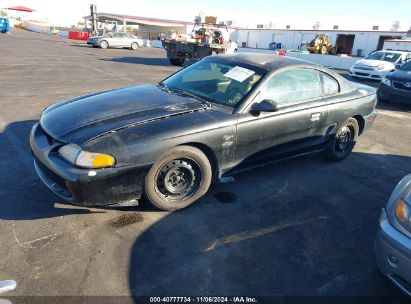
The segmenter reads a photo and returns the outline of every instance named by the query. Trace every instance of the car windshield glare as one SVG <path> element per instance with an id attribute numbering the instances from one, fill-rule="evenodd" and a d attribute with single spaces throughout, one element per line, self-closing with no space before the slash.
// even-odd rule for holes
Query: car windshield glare
<path id="1" fill-rule="evenodd" d="M 232 107 L 238 105 L 260 80 L 266 72 L 263 68 L 236 62 L 228 61 L 218 58 L 208 58 L 200 61 L 184 69 L 162 82 L 171 90 L 183 90 L 197 96 L 210 102 Z"/>
<path id="2" fill-rule="evenodd" d="M 365 59 L 376 60 L 392 62 L 396 62 L 399 58 L 402 55 L 398 53 L 386 52 L 375 52 L 365 57 Z"/>

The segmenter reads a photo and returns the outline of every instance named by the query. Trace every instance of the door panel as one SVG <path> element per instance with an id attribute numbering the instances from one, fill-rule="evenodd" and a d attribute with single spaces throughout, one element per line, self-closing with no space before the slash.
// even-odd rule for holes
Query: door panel
<path id="1" fill-rule="evenodd" d="M 314 150 L 324 140 L 325 128 L 328 113 L 326 104 L 322 96 L 322 88 L 318 71 L 306 68 L 290 68 L 278 72 L 265 82 L 262 86 L 257 102 L 267 99 L 275 101 L 278 107 L 277 112 L 263 112 L 251 114 L 249 110 L 239 115 L 237 128 L 236 159 L 238 163 L 250 164 L 270 158 L 281 158 Z"/>
<path id="2" fill-rule="evenodd" d="M 325 132 L 324 129 L 327 117 L 327 107 L 323 99 L 319 99 L 292 106 L 285 107 L 274 113 L 262 113 L 258 116 L 254 116 L 249 113 L 240 114 L 237 126 L 237 135 L 236 150 L 235 154 L 237 163 L 251 164 L 268 159 L 279 158 L 285 157 L 305 152 L 305 150 L 313 149 L 323 141 Z"/>

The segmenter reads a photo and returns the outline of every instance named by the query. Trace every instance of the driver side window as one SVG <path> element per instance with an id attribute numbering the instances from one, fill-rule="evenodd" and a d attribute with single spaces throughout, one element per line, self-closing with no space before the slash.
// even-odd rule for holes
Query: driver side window
<path id="1" fill-rule="evenodd" d="M 285 71 L 273 76 L 265 85 L 262 91 L 262 99 L 270 99 L 278 103 L 292 103 L 321 97 L 321 89 L 318 71 L 310 69 L 299 68 Z"/>

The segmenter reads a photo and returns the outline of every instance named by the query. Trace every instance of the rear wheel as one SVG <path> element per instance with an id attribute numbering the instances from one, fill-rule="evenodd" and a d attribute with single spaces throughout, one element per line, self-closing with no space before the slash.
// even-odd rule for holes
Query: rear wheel
<path id="1" fill-rule="evenodd" d="M 353 149 L 355 145 L 359 132 L 359 128 L 357 120 L 354 118 L 349 118 L 341 127 L 335 135 L 333 139 L 328 148 L 321 152 L 321 153 L 327 160 L 335 162 L 341 161 L 349 155 Z"/>
<path id="2" fill-rule="evenodd" d="M 133 50 L 137 50 L 139 47 L 138 43 L 134 42 L 131 44 L 131 49 Z"/>
<path id="3" fill-rule="evenodd" d="M 200 150 L 191 146 L 178 146 L 165 153 L 151 168 L 145 179 L 145 196 L 153 205 L 162 210 L 173 211 L 187 207 L 195 202 L 207 192 L 211 183 L 212 175 L 212 169 L 209 161 L 205 154 Z"/>
<path id="4" fill-rule="evenodd" d="M 104 40 L 100 42 L 100 47 L 103 49 L 107 49 L 109 45 L 107 41 Z"/>
<path id="5" fill-rule="evenodd" d="M 184 62 L 184 59 L 174 58 L 169 58 L 169 61 L 171 65 L 176 66 L 182 66 Z"/>

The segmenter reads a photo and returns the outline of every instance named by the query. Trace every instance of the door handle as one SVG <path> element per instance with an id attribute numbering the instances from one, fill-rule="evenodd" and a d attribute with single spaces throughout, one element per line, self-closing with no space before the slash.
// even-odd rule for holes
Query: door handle
<path id="1" fill-rule="evenodd" d="M 311 119 L 309 120 L 313 121 L 317 121 L 320 120 L 321 116 L 321 113 L 313 113 L 312 115 L 311 113 Z"/>

